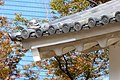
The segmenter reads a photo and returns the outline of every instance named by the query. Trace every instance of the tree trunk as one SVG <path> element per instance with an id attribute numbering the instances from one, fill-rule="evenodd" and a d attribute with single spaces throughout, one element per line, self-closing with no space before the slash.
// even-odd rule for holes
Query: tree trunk
<path id="1" fill-rule="evenodd" d="M 63 69 L 62 68 L 60 60 L 56 57 L 55 57 L 59 64 L 59 67 L 63 72 L 64 73 L 67 75 L 68 75 L 68 77 L 72 80 L 74 80 L 70 74 L 68 70 L 68 65 L 67 61 L 63 55 L 64 61 L 65 59 L 65 63 L 66 69 L 65 70 Z"/>
<path id="2" fill-rule="evenodd" d="M 90 72 L 88 70 L 87 75 L 87 76 L 85 80 L 88 80 L 90 77 Z"/>

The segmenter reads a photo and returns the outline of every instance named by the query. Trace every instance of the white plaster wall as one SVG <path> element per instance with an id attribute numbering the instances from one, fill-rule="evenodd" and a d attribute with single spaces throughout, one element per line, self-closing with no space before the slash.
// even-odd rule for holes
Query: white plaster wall
<path id="1" fill-rule="evenodd" d="M 110 51 L 110 80 L 120 80 L 120 42 L 115 45 L 109 47 Z"/>

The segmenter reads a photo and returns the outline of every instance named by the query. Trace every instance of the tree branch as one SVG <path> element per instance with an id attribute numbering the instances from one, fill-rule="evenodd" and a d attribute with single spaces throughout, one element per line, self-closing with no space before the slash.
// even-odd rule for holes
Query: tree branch
<path id="1" fill-rule="evenodd" d="M 92 4 L 95 4 L 91 7 L 99 6 L 98 5 L 95 1 L 91 0 L 87 0 Z"/>
<path id="2" fill-rule="evenodd" d="M 68 75 L 71 80 L 73 80 L 72 76 L 71 75 L 68 70 L 68 63 L 64 55 L 63 56 L 63 57 L 65 61 L 66 71 L 67 76 Z"/>
<path id="3" fill-rule="evenodd" d="M 57 57 L 56 55 L 55 58 L 58 62 L 59 63 L 59 67 L 63 72 L 63 73 L 67 74 L 66 73 L 62 68 L 61 63 Z"/>
<path id="4" fill-rule="evenodd" d="M 64 69 L 66 70 L 62 69 L 61 63 L 57 56 L 55 56 L 55 58 L 58 62 L 59 63 L 59 67 L 63 73 L 66 73 L 64 74 L 68 75 L 68 77 L 72 80 L 74 80 L 71 76 L 68 70 L 68 63 L 65 57 L 63 55 L 64 61 L 65 59 L 65 63 L 66 69 Z"/>
<path id="5" fill-rule="evenodd" d="M 88 80 L 90 77 L 90 71 L 88 70 L 86 79 L 84 80 Z"/>
<path id="6" fill-rule="evenodd" d="M 85 80 L 88 80 L 90 78 L 90 74 L 91 74 L 89 70 L 91 69 L 88 69 L 87 74 L 87 76 Z M 95 60 L 96 60 L 96 57 L 94 57 L 92 61 L 92 68 L 93 68 Z M 97 54 L 99 50 L 98 49 L 95 53 L 95 55 L 97 55 L 96 52 Z"/>

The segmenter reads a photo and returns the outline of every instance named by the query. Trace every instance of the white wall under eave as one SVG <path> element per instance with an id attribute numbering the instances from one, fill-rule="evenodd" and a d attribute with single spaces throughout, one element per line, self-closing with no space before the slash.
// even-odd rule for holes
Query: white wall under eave
<path id="1" fill-rule="evenodd" d="M 110 74 L 110 80 L 120 80 L 120 42 L 118 42 L 118 43 L 109 47 L 110 53 L 110 72 L 109 70 Z"/>

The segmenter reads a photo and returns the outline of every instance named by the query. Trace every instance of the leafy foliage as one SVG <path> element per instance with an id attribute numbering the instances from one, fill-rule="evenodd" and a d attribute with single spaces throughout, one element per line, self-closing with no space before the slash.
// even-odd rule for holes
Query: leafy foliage
<path id="1" fill-rule="evenodd" d="M 33 63 L 22 66 L 25 71 L 26 72 L 21 73 L 23 77 L 24 75 L 25 79 L 33 80 L 37 80 L 39 77 L 40 72 L 39 72 L 37 68 L 37 70 L 33 70 L 34 67 L 35 69 L 36 65 L 33 61 Z"/>
<path id="2" fill-rule="evenodd" d="M 20 77 L 19 70 L 17 70 L 17 65 L 21 59 L 22 56 L 24 56 L 24 53 L 28 50 L 22 49 L 22 45 L 21 42 L 16 42 L 18 41 L 13 42 L 11 41 L 8 35 L 8 32 L 12 32 L 12 27 L 10 27 L 14 24 L 13 23 L 9 21 L 6 17 L 0 17 L 0 30 L 1 28 L 0 33 L 0 79 L 6 80 L 5 79 L 9 80 L 13 80 L 16 79 L 12 77 L 14 76 L 16 77 Z"/>
<path id="3" fill-rule="evenodd" d="M 46 60 L 49 62 L 46 62 L 45 66 L 42 68 L 47 69 L 49 70 L 48 73 L 49 74 L 54 74 L 59 77 L 60 80 L 73 80 L 78 78 L 82 80 L 83 79 L 85 80 L 92 79 L 94 80 L 99 78 L 100 76 L 107 75 L 108 73 L 109 61 L 108 54 L 108 50 L 104 50 L 103 52 L 101 51 L 97 51 L 89 53 L 82 53 L 74 52 L 74 51 L 64 55 L 58 57 L 57 55 L 55 58 L 51 58 L 50 60 Z"/>
<path id="4" fill-rule="evenodd" d="M 56 12 L 56 11 L 60 14 L 62 15 L 60 16 L 65 16 L 76 13 L 77 12 L 83 11 L 84 10 L 88 8 L 88 6 L 89 6 L 93 7 L 98 5 L 99 4 L 104 3 L 110 0 L 52 0 L 50 4 L 51 7 L 53 11 L 51 12 L 55 14 Z"/>
<path id="5" fill-rule="evenodd" d="M 16 66 L 20 60 L 23 55 L 24 57 L 24 52 L 26 52 L 26 50 L 22 49 L 21 44 L 20 42 L 11 42 L 9 37 L 7 33 L 8 32 L 0 32 L 0 71 L 1 69 L 0 73 L 0 77 L 1 79 L 5 79 L 7 77 L 12 77 L 14 74 L 17 78 L 18 74 L 16 74 L 20 71 L 17 71 Z"/>
<path id="6" fill-rule="evenodd" d="M 50 4 L 52 9 L 53 10 L 58 11 L 58 13 L 59 13 L 63 16 L 69 15 L 80 11 L 86 8 L 89 4 L 90 3 L 86 0 L 52 0 Z M 53 11 L 53 12 L 54 12 L 55 11 Z"/>
<path id="7" fill-rule="evenodd" d="M 1 24 L 0 29 L 3 29 L 0 32 L 0 71 L 1 69 L 0 74 L 0 79 L 13 80 L 17 79 L 15 78 L 25 77 L 23 78 L 31 80 L 35 80 L 39 77 L 38 75 L 40 74 L 37 69 L 36 71 L 32 69 L 36 67 L 35 64 L 35 63 L 28 64 L 24 65 L 22 65 L 22 67 L 24 71 L 24 72 L 21 73 L 21 69 L 19 69 L 17 68 L 17 64 L 19 64 L 19 62 L 24 55 L 27 50 L 23 49 L 22 47 L 22 43 L 17 41 L 11 41 L 8 35 L 8 32 L 12 33 L 15 32 L 20 31 L 24 28 L 22 27 L 29 26 L 28 23 L 28 19 L 22 17 L 22 15 L 18 13 L 15 14 L 15 19 L 14 17 L 13 21 L 9 21 L 6 17 L 2 17 L 0 18 Z M 42 20 L 39 22 L 45 22 L 48 20 Z M 3 22 L 4 20 L 4 24 Z"/>

